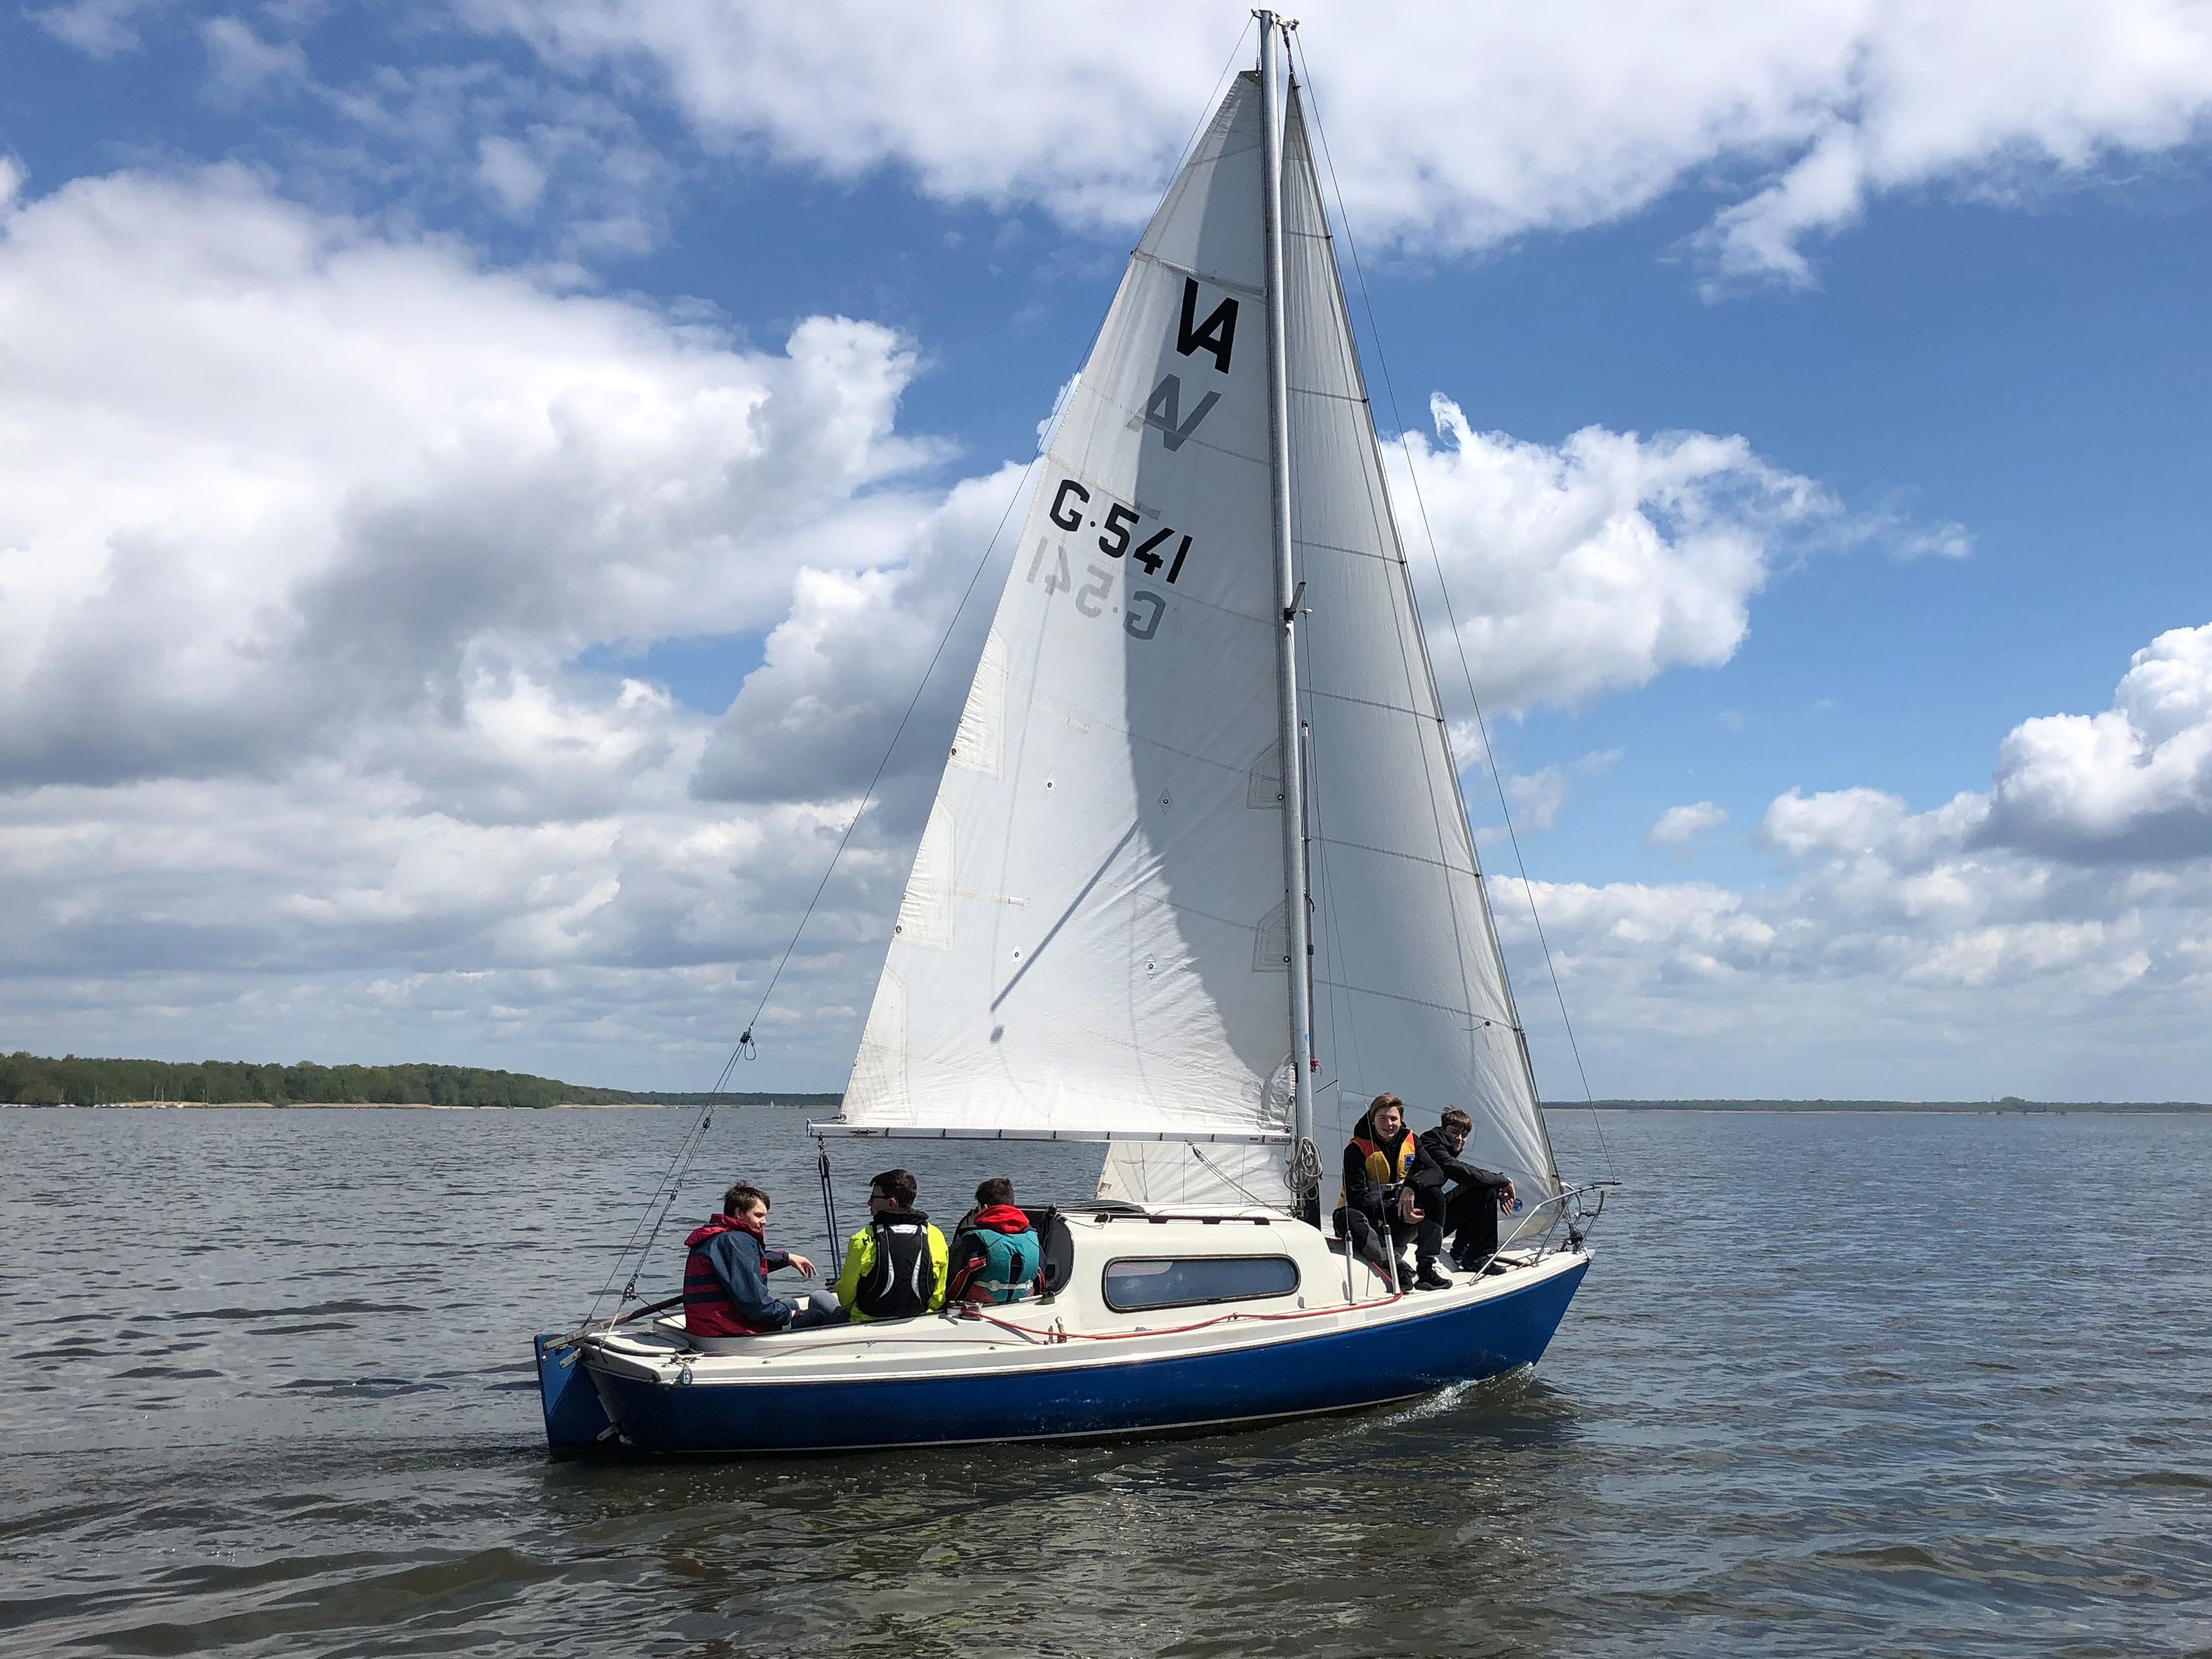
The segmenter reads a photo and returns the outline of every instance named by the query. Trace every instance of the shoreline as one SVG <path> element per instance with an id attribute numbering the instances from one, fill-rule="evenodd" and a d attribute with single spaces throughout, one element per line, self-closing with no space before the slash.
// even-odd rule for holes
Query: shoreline
<path id="1" fill-rule="evenodd" d="M 453 1104 L 409 1102 L 238 1102 L 159 1101 L 105 1101 L 94 1105 L 74 1103 L 0 1103 L 0 1109 L 101 1110 L 109 1109 L 226 1109 L 283 1111 L 319 1110 L 534 1111 L 545 1110 L 665 1110 L 672 1109 L 657 1102 L 558 1102 L 545 1106 Z"/>

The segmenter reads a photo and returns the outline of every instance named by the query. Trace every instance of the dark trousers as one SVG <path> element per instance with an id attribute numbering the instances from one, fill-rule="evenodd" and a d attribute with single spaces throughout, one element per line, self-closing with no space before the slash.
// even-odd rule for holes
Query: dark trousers
<path id="1" fill-rule="evenodd" d="M 1449 1206 L 1441 1194 L 1425 1192 L 1422 1195 L 1423 1219 L 1417 1224 L 1416 1242 L 1418 1271 L 1424 1274 L 1434 1273 L 1447 1228 Z"/>
<path id="2" fill-rule="evenodd" d="M 1338 1212 L 1352 1248 L 1386 1279 L 1394 1278 L 1393 1261 L 1401 1258 L 1409 1243 L 1417 1242 L 1422 1224 L 1400 1219 L 1394 1207 L 1389 1211 L 1388 1229 L 1379 1228 L 1364 1211 L 1348 1206 Z"/>
<path id="3" fill-rule="evenodd" d="M 1499 1213 L 1496 1188 L 1461 1184 L 1450 1189 L 1441 1228 L 1452 1235 L 1451 1254 L 1455 1261 L 1469 1269 L 1478 1267 L 1498 1249 L 1498 1231 Z"/>
<path id="4" fill-rule="evenodd" d="M 806 1305 L 796 1306 L 790 1322 L 783 1328 L 787 1330 L 801 1330 L 844 1323 L 848 1316 L 845 1310 L 834 1305 L 825 1306 L 817 1302 L 809 1302 Z"/>

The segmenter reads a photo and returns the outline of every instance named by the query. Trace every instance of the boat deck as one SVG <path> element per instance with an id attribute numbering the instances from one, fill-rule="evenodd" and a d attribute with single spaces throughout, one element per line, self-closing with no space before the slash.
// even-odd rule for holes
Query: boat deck
<path id="1" fill-rule="evenodd" d="M 681 1377 L 695 1385 L 840 1379 L 1057 1368 L 1228 1351 L 1412 1322 L 1506 1297 L 1582 1265 L 1578 1252 L 1509 1251 L 1486 1276 L 1454 1272 L 1450 1290 L 1396 1293 L 1364 1263 L 1310 1226 L 1263 1211 L 1202 1216 L 1069 1215 L 1076 1259 L 1067 1283 L 1056 1295 L 890 1322 L 866 1322 L 762 1336 L 701 1339 L 684 1330 L 680 1315 L 586 1338 L 595 1370 L 643 1381 Z M 1110 1306 L 1103 1287 L 1108 1271 L 1129 1261 L 1223 1259 L 1286 1258 L 1297 1269 L 1291 1289 L 1265 1296 L 1133 1310 Z"/>

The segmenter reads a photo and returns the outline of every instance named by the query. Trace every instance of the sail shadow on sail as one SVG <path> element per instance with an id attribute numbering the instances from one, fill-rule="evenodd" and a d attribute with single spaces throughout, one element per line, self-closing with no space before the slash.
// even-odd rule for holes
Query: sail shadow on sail
<path id="1" fill-rule="evenodd" d="M 850 1138 L 1073 1139 L 1108 1142 L 1096 1201 L 1030 1215 L 1046 1260 L 1013 1301 L 907 1320 L 740 1336 L 702 1336 L 655 1309 L 538 1339 L 550 1443 L 568 1449 L 606 1435 L 661 1451 L 803 1449 L 1152 1432 L 1358 1408 L 1535 1363 L 1589 1266 L 1571 1191 L 1553 1166 L 1390 507 L 1296 90 L 1279 87 L 1280 21 L 1261 13 L 1261 65 L 1234 81 L 1138 244 L 1095 343 L 1053 426 L 1007 576 L 909 877 L 838 1119 L 813 1127 L 825 1149 Z M 1316 1101 L 1388 1088 L 1431 1112 L 1457 1104 L 1479 1125 L 1473 1156 L 1511 1176 L 1526 1212 L 1488 1267 L 1416 1296 L 1321 1230 Z"/>

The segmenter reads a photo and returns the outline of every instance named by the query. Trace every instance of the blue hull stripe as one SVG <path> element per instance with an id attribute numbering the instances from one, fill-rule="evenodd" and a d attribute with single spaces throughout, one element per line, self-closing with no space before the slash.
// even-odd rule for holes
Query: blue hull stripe
<path id="1" fill-rule="evenodd" d="M 685 1385 L 636 1380 L 602 1371 L 596 1378 L 626 1439 L 658 1452 L 795 1451 L 1147 1433 L 1309 1415 L 1386 1403 L 1534 1364 L 1544 1353 L 1587 1269 L 1587 1262 L 1522 1291 L 1407 1321 L 1276 1342 L 1227 1352 L 947 1377 Z"/>

